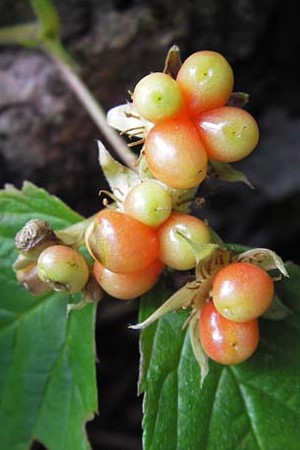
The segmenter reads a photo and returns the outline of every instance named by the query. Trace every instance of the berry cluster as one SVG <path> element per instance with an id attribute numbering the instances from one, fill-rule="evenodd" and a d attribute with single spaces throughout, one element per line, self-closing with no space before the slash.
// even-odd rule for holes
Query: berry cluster
<path id="1" fill-rule="evenodd" d="M 201 243 L 207 243 L 211 241 L 209 228 L 203 221 L 188 214 L 172 211 L 172 199 L 166 188 L 159 182 L 155 180 L 148 180 L 133 187 L 126 196 L 124 203 L 124 212 L 111 209 L 104 209 L 97 214 L 96 218 L 87 234 L 86 242 L 88 250 L 95 260 L 94 267 L 94 275 L 101 287 L 109 294 L 119 299 L 130 299 L 140 296 L 151 288 L 158 279 L 165 266 L 178 270 L 187 270 L 196 266 L 196 259 L 189 245 L 179 233 L 183 234 L 188 238 Z"/>
<path id="2" fill-rule="evenodd" d="M 101 290 L 116 298 L 126 300 L 138 297 L 152 288 L 166 267 L 178 271 L 195 269 L 195 280 L 180 289 L 151 317 L 144 322 L 150 323 L 164 313 L 183 307 L 192 307 L 190 322 L 197 320 L 197 344 L 212 359 L 223 364 L 237 364 L 250 357 L 257 347 L 259 339 L 258 318 L 270 307 L 274 294 L 274 283 L 268 273 L 255 262 L 255 254 L 243 260 L 223 246 L 213 242 L 211 230 L 205 222 L 189 214 L 187 209 L 182 209 L 178 201 L 193 195 L 206 176 L 209 161 L 225 163 L 238 161 L 251 153 L 258 143 L 259 131 L 255 119 L 241 107 L 229 106 L 234 82 L 232 68 L 223 56 L 213 51 L 199 51 L 185 60 L 174 78 L 166 73 L 152 73 L 138 82 L 132 95 L 134 109 L 142 119 L 151 123 L 142 147 L 138 173 L 125 168 L 114 161 L 108 177 L 104 171 L 113 192 L 110 196 L 116 200 L 77 228 L 54 233 L 44 221 L 32 220 L 16 235 L 16 246 L 20 254 L 14 266 L 19 281 L 36 294 L 48 292 L 48 288 L 73 294 L 83 291 L 84 297 L 81 303 L 99 299 Z M 84 243 L 92 259 L 91 264 L 78 249 Z M 276 255 L 274 266 L 285 274 L 283 266 Z M 117 186 L 110 182 L 110 173 L 117 174 Z M 122 175 L 126 180 L 124 189 L 119 188 Z M 143 176 L 142 163 L 148 175 Z M 266 251 L 267 258 L 275 258 Z M 200 311 L 199 320 L 195 312 Z"/>
<path id="3" fill-rule="evenodd" d="M 206 354 L 215 361 L 224 364 L 237 364 L 249 358 L 256 349 L 259 341 L 258 317 L 262 315 L 270 306 L 274 295 L 274 282 L 267 272 L 253 264 L 242 262 L 236 262 L 228 265 L 220 270 L 214 278 L 212 286 L 212 299 L 205 304 L 201 311 L 199 322 L 199 337 Z"/>
<path id="4" fill-rule="evenodd" d="M 232 93 L 234 80 L 232 69 L 227 61 L 221 54 L 211 51 L 200 51 L 193 54 L 184 61 L 178 73 L 176 80 L 164 73 L 151 73 L 138 82 L 133 93 L 133 104 L 138 113 L 147 120 L 155 124 L 145 138 L 144 153 L 150 170 L 157 179 L 171 187 L 179 189 L 187 189 L 199 185 L 206 177 L 208 160 L 212 160 L 224 162 L 234 162 L 246 157 L 252 152 L 258 143 L 259 133 L 258 126 L 253 116 L 240 107 L 227 106 Z"/>

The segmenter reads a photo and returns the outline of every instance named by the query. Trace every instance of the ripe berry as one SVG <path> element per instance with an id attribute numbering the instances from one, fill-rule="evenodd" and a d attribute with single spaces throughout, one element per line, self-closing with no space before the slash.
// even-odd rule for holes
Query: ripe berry
<path id="1" fill-rule="evenodd" d="M 263 314 L 270 305 L 272 301 L 274 293 L 274 282 L 267 272 L 253 264 L 242 262 L 233 263 L 221 269 L 217 274 L 213 283 L 212 294 L 214 305 L 221 315 L 231 320 L 239 322 L 247 321 L 256 318 Z"/>
<path id="2" fill-rule="evenodd" d="M 201 311 L 199 322 L 199 335 L 201 343 L 205 352 L 210 358 L 219 363 L 227 365 L 239 364 L 247 359 L 253 354 L 257 347 L 259 342 L 259 329 L 257 319 L 244 322 L 235 322 L 227 319 L 220 314 L 216 309 L 213 302 L 207 302 Z"/>
<path id="3" fill-rule="evenodd" d="M 232 92 L 234 80 L 232 68 L 224 57 L 219 53 L 212 51 L 200 51 L 193 54 L 185 60 L 178 73 L 177 80 L 185 98 L 187 106 L 192 117 L 196 116 L 200 113 L 225 105 L 227 103 Z"/>
<path id="4" fill-rule="evenodd" d="M 165 187 L 155 180 L 148 180 L 135 186 L 130 190 L 125 199 L 124 204 L 124 210 L 127 214 L 145 224 L 152 227 L 156 227 L 163 223 L 170 215 L 172 208 L 172 200 L 171 196 Z"/>
<path id="5" fill-rule="evenodd" d="M 160 261 L 156 260 L 145 269 L 127 273 L 116 273 L 111 271 L 103 266 L 97 261 L 94 263 L 94 274 L 96 279 L 102 288 L 110 295 L 118 299 L 126 300 L 135 298 L 147 292 L 157 281 L 164 267 L 164 266 Z"/>
<path id="6" fill-rule="evenodd" d="M 105 267 L 114 272 L 121 273 L 131 272 L 145 269 L 158 258 L 159 248 L 158 238 L 156 232 L 153 228 L 147 226 L 126 214 L 115 210 L 104 209 L 98 213 L 90 230 L 87 235 L 86 241 L 87 247 L 93 257 L 102 263 Z"/>
<path id="7" fill-rule="evenodd" d="M 147 136 L 145 143 L 145 155 L 150 170 L 157 179 L 171 187 L 179 189 L 186 189 L 194 187 L 201 183 L 205 178 L 207 170 L 207 156 L 204 147 L 196 130 L 192 122 L 188 120 L 167 120 L 153 127 Z"/>
<path id="8" fill-rule="evenodd" d="M 210 232 L 208 226 L 201 220 L 193 216 L 183 213 L 175 212 L 170 215 L 168 220 L 158 229 L 158 233 L 160 246 L 159 257 L 162 262 L 173 269 L 180 270 L 187 270 L 195 267 L 196 259 L 194 254 L 190 246 L 178 232 L 180 232 L 193 241 L 200 243 L 207 243 L 211 242 Z"/>
<path id="9" fill-rule="evenodd" d="M 89 278 L 89 269 L 86 261 L 82 255 L 77 251 L 70 247 L 62 245 L 54 245 L 47 248 L 41 252 L 37 262 L 39 278 L 43 281 L 49 283 L 54 290 L 66 292 L 71 294 L 75 294 L 84 288 Z"/>
<path id="10" fill-rule="evenodd" d="M 234 162 L 243 159 L 251 153 L 257 145 L 259 137 L 259 131 L 257 123 L 250 113 L 244 110 L 236 107 L 225 106 L 204 113 L 199 116 L 196 121 L 201 139 L 205 147 L 209 159 L 225 162 Z"/>
<path id="11" fill-rule="evenodd" d="M 152 122 L 156 123 L 162 120 L 177 116 L 182 112 L 183 106 L 183 97 L 177 82 L 167 74 L 156 72 L 148 75 L 141 79 L 137 84 L 134 90 L 133 97 L 133 103 L 138 113 L 146 119 Z"/>

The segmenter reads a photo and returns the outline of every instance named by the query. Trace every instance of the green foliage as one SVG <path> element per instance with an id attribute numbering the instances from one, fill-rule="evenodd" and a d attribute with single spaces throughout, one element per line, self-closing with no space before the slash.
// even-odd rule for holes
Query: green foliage
<path id="1" fill-rule="evenodd" d="M 67 318 L 67 304 L 70 299 L 67 295 L 53 293 L 40 297 L 32 297 L 25 289 L 18 285 L 11 266 L 17 255 L 14 246 L 14 235 L 29 219 L 40 218 L 47 221 L 57 230 L 80 221 L 81 217 L 70 209 L 55 197 L 29 183 L 25 183 L 21 191 L 10 186 L 5 190 L 0 192 L 0 274 L 1 286 L 0 309 L 0 447 L 4 450 L 27 450 L 32 440 L 37 439 L 51 450 L 83 450 L 89 448 L 83 426 L 85 421 L 92 418 L 97 408 L 97 399 L 95 369 L 94 326 L 95 305 L 90 305 L 79 311 L 73 311 Z"/>
<path id="2" fill-rule="evenodd" d="M 285 319 L 277 322 L 260 319 L 261 340 L 257 352 L 246 362 L 236 366 L 223 366 L 210 362 L 210 369 L 201 389 L 200 369 L 193 355 L 188 331 L 183 331 L 182 326 L 190 311 L 171 312 L 141 332 L 142 365 L 141 370 L 140 389 L 145 395 L 143 428 L 144 432 L 144 450 L 169 449 L 204 450 L 233 450 L 237 449 L 254 450 L 281 450 L 285 448 L 295 450 L 299 448 L 300 408 L 300 329 L 299 325 L 300 313 L 300 268 L 292 264 L 287 266 L 290 277 L 276 283 L 276 289 L 280 298 L 292 313 Z M 161 294 L 158 286 L 156 290 L 144 296 L 140 310 L 140 322 L 146 319 L 160 304 Z"/>
<path id="3" fill-rule="evenodd" d="M 41 38 L 49 38 L 51 39 L 59 37 L 61 28 L 60 19 L 58 14 L 53 4 L 50 0 L 31 0 L 31 4 L 34 11 L 36 15 L 39 20 L 41 29 L 40 31 L 41 35 Z"/>

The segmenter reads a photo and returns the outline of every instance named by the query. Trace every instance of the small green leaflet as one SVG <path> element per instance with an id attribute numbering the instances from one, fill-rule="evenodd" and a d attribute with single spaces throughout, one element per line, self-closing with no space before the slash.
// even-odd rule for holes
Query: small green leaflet
<path id="1" fill-rule="evenodd" d="M 34 438 L 41 442 L 50 450 L 86 450 L 90 448 L 84 428 L 85 421 L 92 419 L 97 408 L 97 392 L 95 368 L 94 324 L 95 314 L 95 305 L 89 305 L 79 311 L 73 311 L 67 320 L 67 303 L 69 298 L 62 294 L 52 294 L 37 298 L 33 297 L 18 285 L 11 267 L 17 255 L 14 246 L 14 235 L 29 219 L 38 218 L 48 221 L 56 229 L 61 229 L 76 223 L 83 219 L 55 197 L 29 183 L 25 183 L 21 191 L 9 186 L 0 192 L 0 272 L 1 286 L 0 309 L 0 447 L 4 450 L 28 450 Z"/>
<path id="2" fill-rule="evenodd" d="M 183 310 L 167 314 L 141 332 L 141 366 L 139 386 L 144 395 L 143 445 L 145 450 L 169 449 L 176 450 L 276 450 L 288 449 L 293 450 L 299 449 L 300 410 L 300 267 L 292 264 L 286 265 L 289 277 L 276 282 L 276 290 L 280 299 L 292 313 L 283 320 L 275 321 L 259 319 L 261 337 L 259 347 L 255 354 L 246 362 L 236 366 L 222 366 L 209 360 L 209 372 L 201 386 L 200 368 L 194 356 L 188 330 L 181 330 L 190 310 Z M 156 289 L 145 295 L 141 303 L 139 321 L 142 322 L 166 300 L 169 294 L 163 291 L 162 286 L 157 285 Z"/>

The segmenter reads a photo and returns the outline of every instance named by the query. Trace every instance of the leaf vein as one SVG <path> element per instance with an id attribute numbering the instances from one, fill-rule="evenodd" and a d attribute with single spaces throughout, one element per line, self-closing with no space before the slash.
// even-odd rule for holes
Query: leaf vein
<path id="1" fill-rule="evenodd" d="M 260 442 L 259 437 L 259 433 L 256 433 L 255 428 L 255 426 L 248 411 L 247 400 L 238 380 L 237 376 L 233 368 L 229 366 L 228 367 L 228 372 L 231 373 L 233 379 L 237 388 L 237 390 L 244 405 L 246 414 L 247 417 L 249 422 L 250 428 L 257 444 L 258 448 L 259 449 L 263 449 L 262 443 Z"/>

